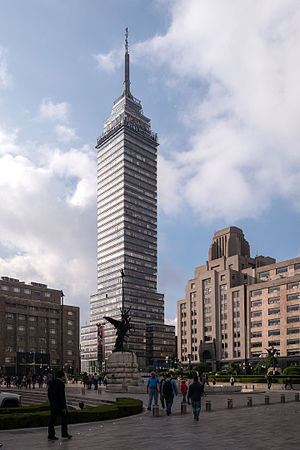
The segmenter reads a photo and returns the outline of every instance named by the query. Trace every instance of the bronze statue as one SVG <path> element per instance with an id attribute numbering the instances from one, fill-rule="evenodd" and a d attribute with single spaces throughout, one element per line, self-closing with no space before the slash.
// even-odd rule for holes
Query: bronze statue
<path id="1" fill-rule="evenodd" d="M 116 332 L 117 336 L 114 349 L 113 351 L 122 351 L 124 350 L 124 346 L 123 346 L 126 341 L 125 339 L 128 335 L 129 331 L 134 329 L 133 325 L 130 324 L 131 317 L 130 316 L 130 311 L 131 307 L 127 310 L 124 308 L 121 309 L 121 320 L 117 320 L 110 317 L 105 316 L 104 319 L 105 319 L 109 322 L 116 328 Z"/>

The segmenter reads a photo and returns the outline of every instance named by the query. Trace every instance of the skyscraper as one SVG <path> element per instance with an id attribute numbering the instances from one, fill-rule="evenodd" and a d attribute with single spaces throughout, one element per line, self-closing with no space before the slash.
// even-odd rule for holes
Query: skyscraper
<path id="1" fill-rule="evenodd" d="M 113 350 L 115 339 L 115 329 L 103 320 L 104 316 L 119 318 L 121 307 L 130 308 L 135 330 L 128 340 L 127 348 L 136 352 L 140 362 L 144 365 L 153 359 L 153 350 L 157 336 L 163 337 L 162 341 L 168 341 L 173 346 L 174 327 L 164 326 L 164 295 L 157 293 L 157 148 L 158 144 L 157 135 L 151 131 L 150 120 L 143 113 L 141 102 L 131 94 L 128 43 L 128 31 L 126 28 L 124 89 L 122 94 L 114 103 L 110 117 L 105 122 L 103 134 L 98 138 L 96 147 L 98 151 L 97 174 L 97 208 L 98 292 L 91 297 L 90 324 L 105 323 L 104 328 L 105 356 Z M 160 352 L 162 357 L 173 352 L 173 348 L 162 345 Z"/>

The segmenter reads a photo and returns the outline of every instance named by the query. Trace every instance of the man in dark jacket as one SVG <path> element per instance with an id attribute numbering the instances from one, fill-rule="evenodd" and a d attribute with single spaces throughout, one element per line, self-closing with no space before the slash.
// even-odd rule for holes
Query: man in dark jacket
<path id="1" fill-rule="evenodd" d="M 72 436 L 68 434 L 67 425 L 67 409 L 65 393 L 65 375 L 63 371 L 58 371 L 55 379 L 49 382 L 48 393 L 48 397 L 50 404 L 50 408 L 51 412 L 48 429 L 48 440 L 55 440 L 59 439 L 55 435 L 55 429 L 54 427 L 55 421 L 58 415 L 61 416 L 62 422 L 62 429 L 61 427 L 62 436 L 71 439 Z"/>
<path id="2" fill-rule="evenodd" d="M 201 397 L 204 393 L 204 388 L 203 384 L 198 381 L 198 376 L 194 377 L 194 382 L 189 386 L 188 395 L 188 403 L 192 402 L 193 412 L 194 416 L 194 420 L 198 421 L 201 408 Z"/>

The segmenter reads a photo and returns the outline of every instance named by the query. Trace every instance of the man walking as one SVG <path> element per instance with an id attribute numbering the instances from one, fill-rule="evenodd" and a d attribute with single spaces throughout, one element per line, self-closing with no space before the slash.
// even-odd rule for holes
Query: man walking
<path id="1" fill-rule="evenodd" d="M 166 378 L 162 383 L 162 392 L 166 402 L 166 414 L 169 416 L 171 413 L 172 403 L 173 405 L 174 393 L 177 397 L 178 393 L 178 392 L 175 380 L 171 378 L 173 377 L 169 374 L 168 373 Z"/>
<path id="2" fill-rule="evenodd" d="M 194 377 L 194 382 L 189 386 L 188 395 L 188 403 L 192 402 L 193 412 L 194 416 L 194 420 L 199 421 L 199 416 L 201 408 L 201 397 L 204 393 L 204 388 L 203 384 L 198 381 L 198 376 Z"/>
<path id="3" fill-rule="evenodd" d="M 149 394 L 148 403 L 148 410 L 151 411 L 152 402 L 153 396 L 154 398 L 154 403 L 157 407 L 158 403 L 158 393 L 159 379 L 156 375 L 155 372 L 152 372 L 151 375 L 148 380 L 147 387 L 147 393 Z"/>
<path id="4" fill-rule="evenodd" d="M 50 404 L 50 408 L 51 412 L 48 429 L 48 440 L 55 440 L 59 439 L 55 435 L 55 429 L 54 427 L 56 419 L 58 415 L 61 417 L 62 423 L 61 429 L 62 437 L 66 438 L 71 439 L 72 435 L 68 434 L 67 425 L 67 409 L 65 393 L 65 375 L 63 371 L 59 370 L 56 375 L 55 379 L 49 382 L 48 392 L 48 396 Z"/>

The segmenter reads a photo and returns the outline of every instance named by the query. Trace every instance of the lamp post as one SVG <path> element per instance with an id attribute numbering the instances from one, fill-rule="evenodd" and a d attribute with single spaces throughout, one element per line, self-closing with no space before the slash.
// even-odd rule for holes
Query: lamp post
<path id="1" fill-rule="evenodd" d="M 124 282 L 125 274 L 123 269 L 122 268 L 120 272 L 121 274 L 121 285 L 122 301 L 122 312 L 124 309 Z"/>
<path id="2" fill-rule="evenodd" d="M 63 304 L 64 294 L 62 290 L 61 293 L 61 364 L 62 370 L 64 367 L 64 348 L 63 331 L 63 312 L 64 302 Z"/>

